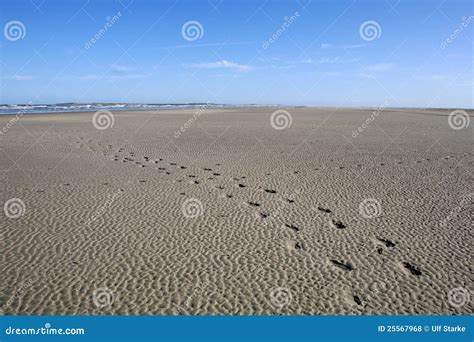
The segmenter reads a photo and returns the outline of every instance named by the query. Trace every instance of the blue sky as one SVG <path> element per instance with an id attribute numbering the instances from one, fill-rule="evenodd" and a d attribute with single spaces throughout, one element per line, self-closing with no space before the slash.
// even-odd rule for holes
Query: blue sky
<path id="1" fill-rule="evenodd" d="M 442 1 L 431 0 L 315 1 L 241 1 L 237 0 L 171 1 L 125 0 L 119 1 L 3 0 L 0 4 L 0 19 L 3 30 L 0 42 L 1 74 L 0 103 L 117 102 L 175 103 L 196 102 L 276 104 L 330 106 L 397 106 L 473 108 L 473 38 L 474 14 L 471 1 L 458 0 Z M 12 38 L 6 29 L 11 21 L 19 21 L 25 28 L 20 27 L 21 39 Z M 198 36 L 182 36 L 183 25 L 191 21 L 197 22 Z M 361 25 L 375 28 L 375 37 L 361 33 Z M 100 37 L 91 44 L 93 36 Z"/>

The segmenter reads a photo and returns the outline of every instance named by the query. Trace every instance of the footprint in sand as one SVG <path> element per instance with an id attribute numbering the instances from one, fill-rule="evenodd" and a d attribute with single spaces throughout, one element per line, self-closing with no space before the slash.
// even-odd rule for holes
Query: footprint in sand
<path id="1" fill-rule="evenodd" d="M 412 264 L 407 262 L 404 262 L 403 264 L 404 268 L 408 270 L 411 274 L 417 276 L 421 276 L 422 274 L 418 266 Z"/>
<path id="2" fill-rule="evenodd" d="M 353 298 L 354 302 L 359 306 L 363 306 L 363 305 L 362 301 L 360 297 L 356 295 L 354 295 Z"/>
<path id="3" fill-rule="evenodd" d="M 377 238 L 377 240 L 383 243 L 386 247 L 391 248 L 395 247 L 396 244 L 393 242 L 387 239 L 379 238 Z"/>
<path id="4" fill-rule="evenodd" d="M 288 250 L 304 250 L 303 245 L 302 243 L 292 240 L 288 239 L 285 244 Z"/>
<path id="5" fill-rule="evenodd" d="M 331 222 L 331 223 L 334 227 L 338 229 L 342 229 L 346 228 L 346 225 L 344 224 L 339 220 L 332 219 Z"/>
<path id="6" fill-rule="evenodd" d="M 268 189 L 264 189 L 265 192 L 273 194 L 277 193 L 277 191 L 276 190 Z"/>
<path id="7" fill-rule="evenodd" d="M 332 213 L 332 211 L 330 209 L 324 208 L 320 206 L 319 206 L 316 208 L 320 211 L 327 213 Z"/>
<path id="8" fill-rule="evenodd" d="M 301 229 L 300 228 L 292 224 L 285 224 L 286 227 L 291 229 L 297 232 Z"/>
<path id="9" fill-rule="evenodd" d="M 260 204 L 256 202 L 255 202 L 250 201 L 246 203 L 251 206 L 258 207 L 260 206 Z"/>
<path id="10" fill-rule="evenodd" d="M 348 272 L 353 270 L 354 269 L 351 263 L 348 262 L 348 263 L 341 262 L 334 259 L 329 260 L 336 266 L 336 267 Z"/>

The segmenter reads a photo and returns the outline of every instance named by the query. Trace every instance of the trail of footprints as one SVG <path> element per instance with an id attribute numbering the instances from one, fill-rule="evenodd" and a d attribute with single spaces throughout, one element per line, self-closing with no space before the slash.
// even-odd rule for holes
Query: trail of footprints
<path id="1" fill-rule="evenodd" d="M 152 164 L 167 164 L 162 158 L 153 159 L 148 156 L 143 156 L 141 160 L 135 160 L 138 158 L 134 150 L 127 153 L 122 146 L 116 151 L 111 159 L 116 162 L 128 163 L 132 163 L 142 168 L 147 166 L 147 163 Z M 343 230 L 349 227 L 339 219 L 333 217 L 334 211 L 323 206 L 318 206 L 314 209 L 318 211 L 323 215 L 330 215 L 328 222 L 331 227 L 337 230 Z M 378 254 L 384 254 L 385 248 L 388 250 L 396 247 L 396 243 L 388 239 L 377 237 L 375 242 L 378 246 L 376 250 Z M 353 264 L 343 260 L 329 259 L 331 265 L 336 269 L 342 270 L 344 272 L 352 272 L 355 268 Z M 418 266 L 409 262 L 403 262 L 401 266 L 409 275 L 418 277 L 422 275 L 422 272 Z M 175 181 L 181 183 L 185 178 L 189 179 L 189 183 L 197 185 L 201 183 L 197 175 L 188 172 L 185 176 L 182 175 Z M 200 169 L 208 174 L 207 180 L 211 181 L 222 176 L 221 172 L 216 171 L 209 167 Z M 238 189 L 246 188 L 245 180 L 246 176 L 240 177 L 232 177 L 231 179 L 235 182 L 233 186 Z M 87 145 L 93 140 L 84 141 L 82 137 L 76 142 L 78 148 L 87 148 L 96 153 L 96 148 Z M 301 228 L 291 223 L 286 223 L 283 228 L 291 230 L 295 235 L 300 232 Z M 302 243 L 297 241 L 292 241 L 288 245 L 291 250 L 304 250 Z M 171 175 L 171 168 L 165 166 L 161 166 L 156 168 L 159 173 L 166 175 Z M 175 162 L 168 162 L 169 167 L 183 171 L 189 168 L 183 165 L 179 165 Z M 256 216 L 264 220 L 271 216 L 266 211 L 258 211 Z M 260 208 L 263 204 L 253 201 L 248 201 L 246 204 L 251 207 Z M 364 306 L 360 297 L 354 294 L 353 298 L 356 305 L 360 306 Z M 270 195 L 274 195 L 278 193 L 276 189 L 264 188 L 263 191 Z M 287 203 L 294 204 L 295 200 L 291 198 L 280 198 Z M 222 185 L 217 185 L 213 188 L 225 191 L 226 187 Z M 233 195 L 225 192 L 224 197 L 229 199 L 233 198 Z M 443 158 L 447 160 L 455 156 L 450 155 Z M 110 150 L 114 147 L 109 144 L 106 149 Z M 141 179 L 137 181 L 145 184 L 145 180 Z M 386 165 L 385 163 L 380 163 L 380 167 Z M 109 155 L 105 152 L 103 152 L 104 157 Z M 403 164 L 399 160 L 396 164 Z M 341 165 L 338 169 L 345 169 Z M 269 172 L 265 176 L 272 176 Z M 179 195 L 186 195 L 184 191 Z M 218 162 L 215 166 L 221 166 Z M 418 159 L 417 163 L 423 162 Z M 358 168 L 363 165 L 357 164 Z M 299 173 L 297 169 L 294 173 Z M 320 170 L 316 167 L 315 171 Z M 431 159 L 425 159 L 427 162 Z"/>

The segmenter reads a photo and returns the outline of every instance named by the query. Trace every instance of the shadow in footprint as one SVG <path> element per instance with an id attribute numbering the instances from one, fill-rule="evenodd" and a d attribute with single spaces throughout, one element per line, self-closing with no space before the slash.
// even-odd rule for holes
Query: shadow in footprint
<path id="1" fill-rule="evenodd" d="M 344 224 L 339 220 L 332 219 L 331 222 L 334 227 L 338 229 L 342 229 L 346 228 L 346 225 Z"/>
<path id="2" fill-rule="evenodd" d="M 389 240 L 381 238 L 377 238 L 379 241 L 383 243 L 386 247 L 390 248 L 395 247 L 396 244 L 393 242 Z"/>
<path id="3" fill-rule="evenodd" d="M 296 226 L 292 224 L 285 224 L 286 227 L 291 229 L 297 232 L 301 229 Z"/>
<path id="4" fill-rule="evenodd" d="M 261 205 L 259 203 L 250 201 L 248 202 L 247 203 L 251 206 L 259 207 Z"/>
<path id="5" fill-rule="evenodd" d="M 330 213 L 333 212 L 329 209 L 318 206 L 317 209 L 320 211 L 327 213 Z"/>
<path id="6" fill-rule="evenodd" d="M 264 189 L 265 192 L 273 194 L 277 193 L 277 191 L 276 190 L 268 189 Z"/>
<path id="7" fill-rule="evenodd" d="M 353 266 L 349 263 L 344 263 L 333 259 L 329 260 L 337 267 L 345 271 L 351 271 L 353 270 Z"/>
<path id="8" fill-rule="evenodd" d="M 404 262 L 403 265 L 411 274 L 417 276 L 421 276 L 422 274 L 422 273 L 417 266 L 414 265 L 407 262 Z"/>
<path id="9" fill-rule="evenodd" d="M 354 302 L 359 306 L 360 306 L 364 305 L 362 303 L 362 301 L 359 296 L 355 295 L 353 297 Z"/>
<path id="10" fill-rule="evenodd" d="M 286 246 L 288 250 L 304 250 L 304 247 L 302 243 L 292 240 L 287 240 L 286 242 Z"/>

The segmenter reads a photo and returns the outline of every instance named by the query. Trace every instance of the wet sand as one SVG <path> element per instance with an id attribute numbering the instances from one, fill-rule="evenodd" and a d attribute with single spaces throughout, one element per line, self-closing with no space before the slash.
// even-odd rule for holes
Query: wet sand
<path id="1" fill-rule="evenodd" d="M 472 314 L 472 251 L 473 137 L 472 125 L 456 131 L 448 125 L 449 110 L 384 110 L 375 115 L 371 109 L 285 108 L 292 116 L 271 121 L 271 115 L 277 108 L 204 109 L 113 113 L 113 126 L 100 130 L 93 125 L 93 113 L 68 113 L 25 115 L 11 125 L 12 116 L 0 116 L 0 127 L 9 127 L 0 137 L 1 200 L 5 211 L 1 213 L 0 306 L 5 314 L 118 314 L 123 315 L 154 314 L 295 315 L 336 314 Z"/>

